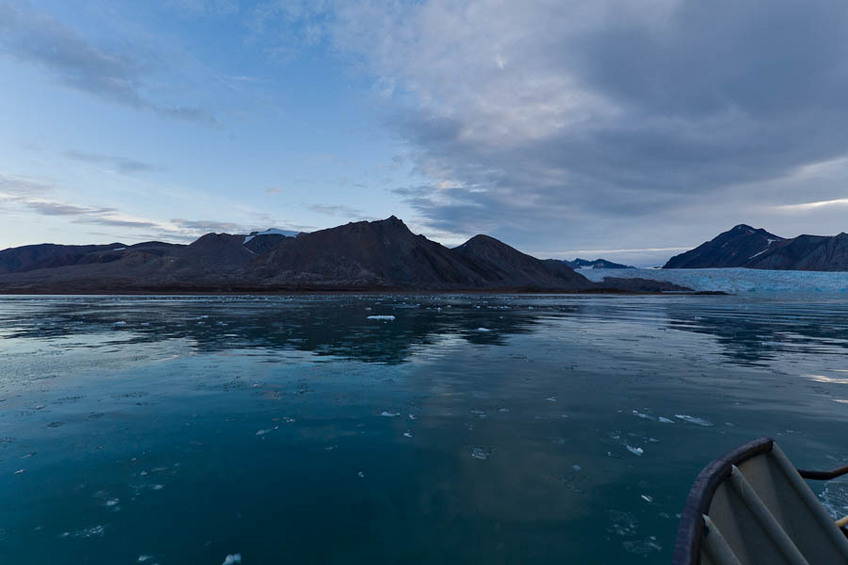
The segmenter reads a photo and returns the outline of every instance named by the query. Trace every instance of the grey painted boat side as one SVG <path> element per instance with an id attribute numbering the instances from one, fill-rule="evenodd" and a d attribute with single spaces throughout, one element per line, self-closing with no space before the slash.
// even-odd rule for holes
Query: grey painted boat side
<path id="1" fill-rule="evenodd" d="M 675 548 L 674 561 L 675 565 L 718 564 L 831 564 L 848 563 L 848 541 L 780 448 L 769 438 L 762 438 L 739 447 L 708 465 L 697 478 L 690 493 L 682 518 Z"/>

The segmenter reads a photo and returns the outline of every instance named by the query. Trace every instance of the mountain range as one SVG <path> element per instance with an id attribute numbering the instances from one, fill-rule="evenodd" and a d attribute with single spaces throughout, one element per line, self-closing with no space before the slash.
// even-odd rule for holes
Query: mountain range
<path id="1" fill-rule="evenodd" d="M 691 250 L 673 257 L 664 265 L 664 269 L 741 267 L 759 269 L 821 271 L 848 271 L 848 234 L 843 233 L 833 236 L 800 235 L 794 238 L 784 238 L 763 230 L 740 224 Z"/>
<path id="2" fill-rule="evenodd" d="M 121 244 L 72 246 L 45 244 L 0 250 L 0 293 L 106 293 L 217 292 L 357 291 L 542 291 L 565 292 L 602 291 L 609 288 L 591 282 L 560 261 L 535 259 L 489 236 L 478 235 L 452 250 L 413 232 L 394 215 L 386 220 L 354 223 L 314 232 L 294 234 L 277 230 L 240 235 L 209 233 L 188 245 L 154 242 L 127 245 Z"/>
<path id="3" fill-rule="evenodd" d="M 583 269 L 587 268 L 592 269 L 629 269 L 634 267 L 609 261 L 604 259 L 599 258 L 592 261 L 577 257 L 572 261 L 563 260 L 564 263 L 573 269 Z"/>

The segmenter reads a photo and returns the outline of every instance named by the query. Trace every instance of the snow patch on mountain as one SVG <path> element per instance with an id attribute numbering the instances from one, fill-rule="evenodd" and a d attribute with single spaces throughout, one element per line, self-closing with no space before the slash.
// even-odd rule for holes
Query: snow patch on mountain
<path id="1" fill-rule="evenodd" d="M 297 232 L 288 230 L 283 230 L 276 228 L 271 228 L 261 232 L 256 231 L 249 234 L 245 239 L 243 243 L 246 244 L 254 238 L 259 236 L 274 235 L 281 235 L 287 237 L 295 237 L 301 232 Z"/>

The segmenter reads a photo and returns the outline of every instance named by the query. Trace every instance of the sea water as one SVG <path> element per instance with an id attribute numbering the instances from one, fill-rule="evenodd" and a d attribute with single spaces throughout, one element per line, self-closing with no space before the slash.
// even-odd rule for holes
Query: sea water
<path id="1" fill-rule="evenodd" d="M 50 565 L 57 563 L 668 563 L 686 494 L 700 469 L 726 450 L 760 435 L 773 436 L 797 466 L 828 469 L 848 460 L 848 304 L 841 295 L 761 295 L 749 296 L 466 296 L 154 297 L 8 297 L 0 299 L 0 562 Z M 848 514 L 847 484 L 812 485 L 832 514 Z"/>

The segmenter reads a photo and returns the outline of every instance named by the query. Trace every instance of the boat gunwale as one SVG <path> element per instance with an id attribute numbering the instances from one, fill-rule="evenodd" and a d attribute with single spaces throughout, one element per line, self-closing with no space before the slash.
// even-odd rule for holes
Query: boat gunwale
<path id="1" fill-rule="evenodd" d="M 771 452 L 774 446 L 774 440 L 769 437 L 761 437 L 734 448 L 711 462 L 698 474 L 688 495 L 679 525 L 672 562 L 676 565 L 696 565 L 700 563 L 701 544 L 705 526 L 703 516 L 707 514 L 714 495 L 720 484 L 730 476 L 734 465 L 739 465 L 754 457 Z"/>

